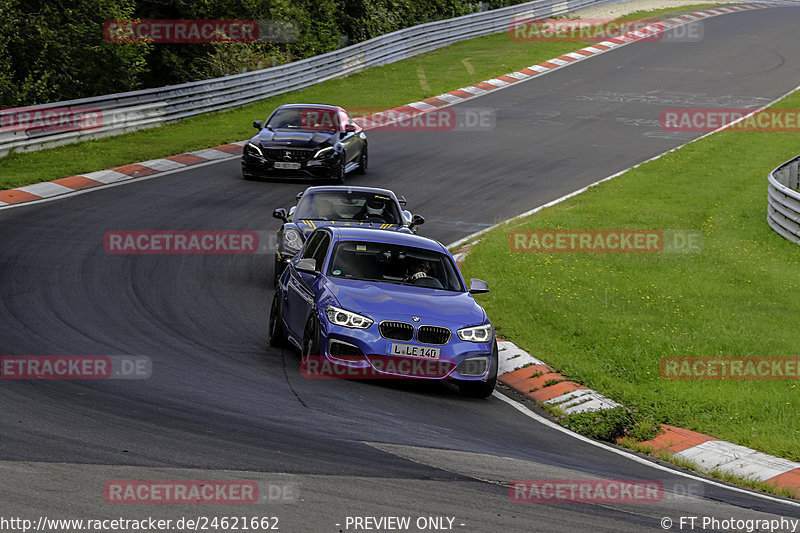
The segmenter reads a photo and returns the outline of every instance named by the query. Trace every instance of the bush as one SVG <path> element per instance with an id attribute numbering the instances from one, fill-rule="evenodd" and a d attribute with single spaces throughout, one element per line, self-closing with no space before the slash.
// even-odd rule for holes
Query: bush
<path id="1" fill-rule="evenodd" d="M 658 434 L 660 429 L 660 424 L 655 421 L 653 417 L 644 415 L 635 409 L 620 406 L 612 409 L 563 415 L 557 418 L 559 425 L 589 437 L 609 442 L 616 442 L 617 438 L 628 437 L 638 441 L 650 440 Z"/>

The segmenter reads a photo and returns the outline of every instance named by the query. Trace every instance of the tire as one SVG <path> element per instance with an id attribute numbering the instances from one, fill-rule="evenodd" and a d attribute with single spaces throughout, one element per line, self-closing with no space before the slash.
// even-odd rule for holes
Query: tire
<path id="1" fill-rule="evenodd" d="M 345 183 L 346 175 L 345 169 L 346 167 L 346 157 L 344 153 L 342 153 L 342 161 L 337 170 L 336 175 L 331 178 L 334 184 L 341 185 Z"/>
<path id="2" fill-rule="evenodd" d="M 359 159 L 359 165 L 355 172 L 355 173 L 359 175 L 363 175 L 367 173 L 368 165 L 368 154 L 367 145 L 365 144 L 362 149 Z"/>
<path id="3" fill-rule="evenodd" d="M 321 356 L 319 344 L 319 339 L 318 324 L 315 316 L 312 314 L 307 323 L 304 331 L 301 354 L 301 368 L 306 368 L 311 357 L 316 356 Z"/>
<path id="4" fill-rule="evenodd" d="M 460 393 L 464 396 L 476 398 L 487 398 L 491 396 L 495 388 L 497 379 L 498 369 L 498 351 L 496 341 L 495 342 L 492 351 L 490 367 L 488 378 L 486 381 L 463 381 L 458 384 Z"/>
<path id="5" fill-rule="evenodd" d="M 269 344 L 273 347 L 279 348 L 286 346 L 286 337 L 282 319 L 282 313 L 281 294 L 279 290 L 276 290 L 273 299 L 270 312 L 269 323 Z"/>

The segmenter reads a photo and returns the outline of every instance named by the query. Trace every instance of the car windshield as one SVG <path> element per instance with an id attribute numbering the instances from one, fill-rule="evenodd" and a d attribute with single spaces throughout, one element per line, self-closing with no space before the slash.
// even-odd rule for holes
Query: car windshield
<path id="1" fill-rule="evenodd" d="M 302 108 L 294 107 L 288 107 L 284 108 L 278 108 L 269 118 L 266 126 L 275 129 L 293 129 L 323 131 L 342 131 L 345 126 L 340 124 L 341 120 L 337 111 L 332 109 L 313 107 Z"/>
<path id="2" fill-rule="evenodd" d="M 419 248 L 385 243 L 357 241 L 344 241 L 336 244 L 328 272 L 330 277 L 408 285 L 462 292 L 464 289 L 451 258 L 443 253 Z"/>
<path id="3" fill-rule="evenodd" d="M 342 190 L 344 191 L 323 191 L 307 193 L 302 196 L 292 216 L 294 220 L 318 220 L 364 222 L 372 222 L 382 224 L 403 225 L 403 219 L 396 202 L 389 195 L 372 192 Z"/>

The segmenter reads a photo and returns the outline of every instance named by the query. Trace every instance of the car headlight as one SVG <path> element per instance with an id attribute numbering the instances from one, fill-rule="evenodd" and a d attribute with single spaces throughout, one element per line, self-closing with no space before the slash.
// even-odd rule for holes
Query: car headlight
<path id="1" fill-rule="evenodd" d="M 313 158 L 317 159 L 320 158 L 324 158 L 332 156 L 334 152 L 334 148 L 332 146 L 328 146 L 319 150 L 314 154 Z"/>
<path id="2" fill-rule="evenodd" d="M 369 327 L 373 324 L 373 320 L 365 316 L 349 311 L 333 306 L 326 306 L 325 310 L 328 320 L 335 325 L 351 328 L 360 329 L 365 329 Z"/>
<path id="3" fill-rule="evenodd" d="M 302 235 L 299 231 L 289 228 L 284 231 L 282 242 L 282 251 L 293 255 L 298 253 L 301 249 L 303 245 Z"/>
<path id="4" fill-rule="evenodd" d="M 464 341 L 479 343 L 483 342 L 487 342 L 491 339 L 492 331 L 492 324 L 484 324 L 484 325 L 459 329 L 457 332 L 459 338 Z"/>
<path id="5" fill-rule="evenodd" d="M 246 146 L 247 150 L 251 153 L 256 152 L 258 155 L 263 157 L 263 154 L 261 150 L 258 146 L 251 142 L 248 142 Z"/>

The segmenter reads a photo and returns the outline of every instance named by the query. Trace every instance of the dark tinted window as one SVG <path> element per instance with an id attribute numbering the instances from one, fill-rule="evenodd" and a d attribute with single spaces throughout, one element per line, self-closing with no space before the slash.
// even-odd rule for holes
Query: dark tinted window
<path id="1" fill-rule="evenodd" d="M 310 236 L 303 249 L 301 254 L 301 258 L 315 258 L 314 254 L 319 246 L 320 242 L 324 239 L 326 233 L 319 231 L 314 233 Z M 318 269 L 321 265 L 318 264 Z"/>
<path id="2" fill-rule="evenodd" d="M 311 256 L 316 262 L 317 269 L 321 271 L 323 266 L 324 262 L 330 243 L 330 235 L 326 232 L 321 232 L 322 237 L 318 245 Z"/>
<path id="3" fill-rule="evenodd" d="M 339 115 L 338 111 L 325 108 L 309 107 L 305 108 L 289 107 L 287 108 L 278 108 L 269 118 L 266 125 L 274 129 L 297 129 L 319 131 L 328 131 L 330 132 L 343 130 L 346 123 L 342 124 L 341 121 L 347 118 Z"/>

